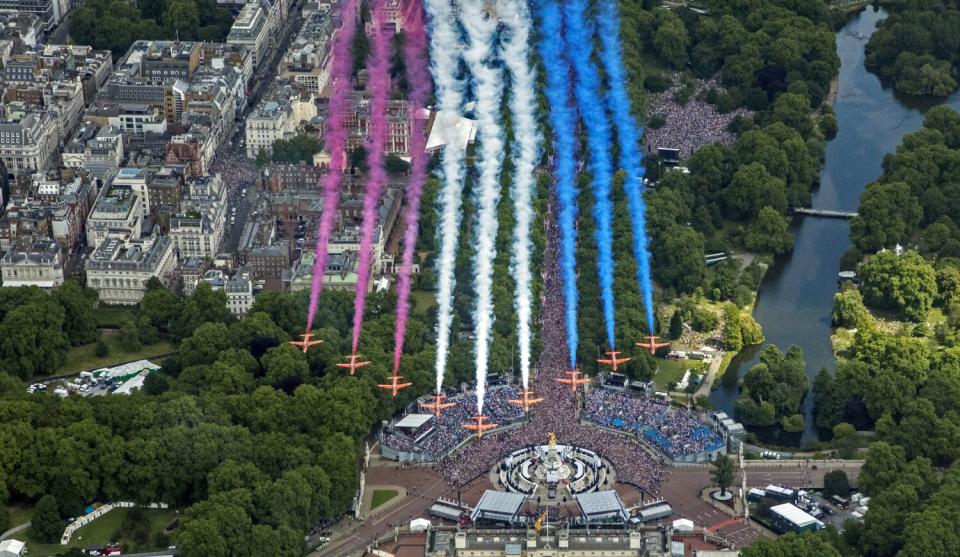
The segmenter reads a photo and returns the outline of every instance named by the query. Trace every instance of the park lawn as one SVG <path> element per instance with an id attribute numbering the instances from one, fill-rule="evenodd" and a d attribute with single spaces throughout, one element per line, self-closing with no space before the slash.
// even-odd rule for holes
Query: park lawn
<path id="1" fill-rule="evenodd" d="M 695 371 L 702 372 L 705 367 L 704 363 L 698 361 L 684 360 L 675 360 L 657 359 L 658 370 L 654 377 L 654 381 L 658 391 L 666 391 L 668 384 L 679 382 L 682 378 L 687 369 L 691 369 Z"/>
<path id="2" fill-rule="evenodd" d="M 56 374 L 64 374 L 81 371 L 97 369 L 135 360 L 150 358 L 155 356 L 169 353 L 175 350 L 174 345 L 167 341 L 161 341 L 149 346 L 143 346 L 140 350 L 132 351 L 127 351 L 122 348 L 118 337 L 110 336 L 103 336 L 104 340 L 110 349 L 109 354 L 102 358 L 95 356 L 96 343 L 73 347 L 68 351 L 65 362 L 58 370 Z"/>
<path id="3" fill-rule="evenodd" d="M 153 538 L 157 532 L 163 531 L 176 517 L 175 511 L 150 509 L 144 511 L 150 523 L 150 541 L 143 546 L 139 546 L 132 540 L 121 538 L 115 538 L 128 511 L 124 509 L 115 509 L 81 528 L 74 533 L 69 544 L 65 546 L 58 543 L 52 544 L 45 544 L 32 541 L 32 529 L 28 529 L 20 539 L 26 539 L 30 557 L 40 557 L 55 556 L 70 548 L 80 548 L 117 542 L 138 551 L 147 551 L 166 548 L 153 547 Z"/>
<path id="4" fill-rule="evenodd" d="M 371 505 L 371 511 L 381 506 L 399 495 L 399 492 L 395 490 L 374 490 L 372 494 Z"/>
<path id="5" fill-rule="evenodd" d="M 102 328 L 119 329 L 123 320 L 126 318 L 136 321 L 136 315 L 133 310 L 127 307 L 105 306 L 100 306 L 94 309 L 94 313 L 98 328 Z"/>
<path id="6" fill-rule="evenodd" d="M 946 316 L 941 308 L 935 307 L 928 313 L 926 320 L 927 323 L 935 325 L 941 323 L 946 323 Z"/>
<path id="7" fill-rule="evenodd" d="M 411 297 L 414 302 L 414 306 L 412 311 L 414 315 L 422 316 L 426 316 L 429 311 L 436 303 L 434 294 L 432 292 L 422 291 L 411 291 Z"/>
<path id="8" fill-rule="evenodd" d="M 24 503 L 19 505 L 7 507 L 10 514 L 10 526 L 11 528 L 29 521 L 31 520 L 33 513 L 33 504 L 28 504 Z"/>

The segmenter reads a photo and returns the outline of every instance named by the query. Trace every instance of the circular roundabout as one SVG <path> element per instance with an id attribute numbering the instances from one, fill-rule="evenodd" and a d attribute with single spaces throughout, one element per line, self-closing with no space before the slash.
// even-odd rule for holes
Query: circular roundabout
<path id="1" fill-rule="evenodd" d="M 542 505 L 559 505 L 572 499 L 574 495 L 610 488 L 616 481 L 614 469 L 610 462 L 595 451 L 571 445 L 557 444 L 555 436 L 550 433 L 549 444 L 535 445 L 513 451 L 501 460 L 490 473 L 490 480 L 499 490 L 526 495 L 537 500 Z"/>

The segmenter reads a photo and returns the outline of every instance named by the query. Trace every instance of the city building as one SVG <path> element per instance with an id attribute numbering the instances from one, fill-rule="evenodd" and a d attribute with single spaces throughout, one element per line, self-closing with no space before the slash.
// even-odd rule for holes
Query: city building
<path id="1" fill-rule="evenodd" d="M 0 270 L 2 274 L 4 287 L 35 286 L 46 289 L 54 288 L 63 284 L 64 278 L 63 256 L 60 245 L 52 239 L 46 238 L 22 238 L 7 251 L 0 262 Z"/>
<path id="2" fill-rule="evenodd" d="M 156 278 L 166 285 L 169 281 L 171 272 L 174 268 L 176 259 L 173 253 L 173 241 L 167 237 L 153 235 L 142 238 L 131 239 L 109 238 L 101 242 L 91 255 L 86 265 L 87 282 L 88 286 L 97 290 L 101 304 L 128 305 L 138 304 L 146 291 L 148 281 L 152 278 Z"/>
<path id="3" fill-rule="evenodd" d="M 69 0 L 0 0 L 0 13 L 28 13 L 37 16 L 45 31 L 49 31 L 61 23 L 69 10 L 71 6 Z"/>
<path id="4" fill-rule="evenodd" d="M 288 83 L 273 88 L 250 114 L 246 122 L 246 153 L 249 158 L 255 158 L 261 149 L 270 155 L 273 144 L 276 140 L 292 137 L 303 122 L 308 122 L 317 116 L 317 110 L 313 94 L 303 91 L 296 84 Z"/>
<path id="5" fill-rule="evenodd" d="M 267 50 L 271 43 L 274 23 L 271 18 L 271 12 L 262 3 L 254 1 L 243 5 L 227 37 L 227 43 L 247 47 L 252 53 L 254 67 L 266 58 Z"/>
<path id="6" fill-rule="evenodd" d="M 67 169 L 60 173 L 36 174 L 28 180 L 21 178 L 25 186 L 14 188 L 5 212 L 0 218 L 0 249 L 7 250 L 23 238 L 45 237 L 56 241 L 64 253 L 73 254 L 84 238 L 86 221 L 96 195 L 98 181 L 87 172 Z"/>
<path id="7" fill-rule="evenodd" d="M 242 317 L 246 315 L 252 307 L 254 302 L 253 285 L 249 277 L 239 273 L 234 277 L 224 282 L 224 290 L 227 295 L 227 305 L 232 315 Z"/>
<path id="8" fill-rule="evenodd" d="M 154 173 L 148 184 L 149 214 L 157 218 L 157 223 L 163 232 L 169 231 L 169 220 L 171 216 L 179 212 L 183 188 L 183 174 L 179 169 L 165 165 Z"/>
<path id="9" fill-rule="evenodd" d="M 144 199 L 129 185 L 117 185 L 114 180 L 103 187 L 86 222 L 87 242 L 88 246 L 95 247 L 108 238 L 124 239 L 137 238 L 141 237 Z"/>
<path id="10" fill-rule="evenodd" d="M 243 250 L 242 257 L 244 264 L 250 273 L 252 279 L 281 278 L 291 267 L 291 253 L 289 241 L 279 241 L 274 244 L 257 246 Z"/>
<path id="11" fill-rule="evenodd" d="M 305 90 L 318 96 L 322 94 L 328 85 L 330 74 L 330 44 L 333 32 L 332 8 L 328 5 L 318 9 L 307 16 L 300 30 L 283 57 L 279 74 L 281 78 L 292 80 L 302 85 Z"/>
<path id="12" fill-rule="evenodd" d="M 0 122 L 0 157 L 11 174 L 32 174 L 36 172 L 45 172 L 55 167 L 59 159 L 58 145 L 60 130 L 53 113 L 19 110 L 8 104 L 4 117 Z"/>
<path id="13" fill-rule="evenodd" d="M 387 153 L 406 158 L 409 157 L 413 114 L 406 100 L 398 99 L 390 99 L 387 106 L 387 128 L 384 140 L 384 149 Z M 347 151 L 366 145 L 369 137 L 371 121 L 370 112 L 371 104 L 368 90 L 351 92 L 344 117 L 344 123 L 347 134 Z"/>
<path id="14" fill-rule="evenodd" d="M 193 256 L 212 259 L 218 252 L 226 226 L 226 212 L 227 208 L 226 189 L 223 185 L 219 175 L 200 177 L 189 181 L 179 212 L 170 219 L 169 236 L 174 240 L 174 248 L 181 258 Z"/>

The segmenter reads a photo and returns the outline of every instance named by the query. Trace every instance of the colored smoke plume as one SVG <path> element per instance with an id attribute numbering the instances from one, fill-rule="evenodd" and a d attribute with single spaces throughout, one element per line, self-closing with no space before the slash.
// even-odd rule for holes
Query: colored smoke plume
<path id="1" fill-rule="evenodd" d="M 352 48 L 356 31 L 357 0 L 346 0 L 343 9 L 344 19 L 342 28 L 335 35 L 332 49 L 333 63 L 331 71 L 331 79 L 334 85 L 329 104 L 327 126 L 325 141 L 331 157 L 329 172 L 322 179 L 323 203 L 316 244 L 307 323 L 307 332 L 312 330 L 328 256 L 328 246 L 336 221 L 340 195 L 340 189 L 344 167 L 344 150 L 345 140 L 344 117 L 352 73 Z"/>

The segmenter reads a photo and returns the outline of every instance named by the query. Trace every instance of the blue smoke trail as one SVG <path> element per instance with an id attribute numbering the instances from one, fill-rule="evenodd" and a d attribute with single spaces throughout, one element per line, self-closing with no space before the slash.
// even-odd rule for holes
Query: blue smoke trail
<path id="1" fill-rule="evenodd" d="M 609 82 L 608 103 L 616 124 L 621 166 L 626 174 L 625 189 L 633 232 L 633 250 L 637 265 L 637 279 L 641 288 L 649 332 L 653 336 L 655 327 L 654 318 L 653 292 L 642 183 L 644 170 L 639 142 L 642 131 L 633 119 L 630 100 L 626 89 L 627 77 L 623 64 L 619 35 L 620 24 L 617 9 L 612 0 L 602 0 L 598 15 L 598 30 L 602 46 L 600 57 Z"/>
<path id="2" fill-rule="evenodd" d="M 562 18 L 559 8 L 555 2 L 548 0 L 536 0 L 536 13 L 540 20 L 541 28 L 538 50 L 545 66 L 546 80 L 546 95 L 550 108 L 549 118 L 553 133 L 556 156 L 556 188 L 559 205 L 558 222 L 561 236 L 560 263 L 564 284 L 564 303 L 567 338 L 571 368 L 575 367 L 578 344 L 577 312 L 578 298 L 575 252 L 576 240 L 577 199 L 578 195 L 575 178 L 576 168 L 576 157 L 575 114 L 571 107 L 569 90 L 570 76 L 569 64 L 565 57 L 562 35 Z"/>
<path id="3" fill-rule="evenodd" d="M 594 199 L 593 214 L 596 226 L 595 237 L 598 249 L 598 267 L 602 306 L 607 333 L 608 344 L 611 350 L 615 350 L 615 316 L 613 287 L 614 279 L 614 263 L 612 249 L 612 220 L 613 208 L 611 200 L 612 181 L 611 144 L 611 133 L 609 121 L 600 93 L 600 76 L 591 58 L 594 30 L 586 20 L 584 14 L 587 4 L 586 0 L 571 0 L 564 8 L 566 27 L 566 45 L 577 74 L 575 91 L 578 106 L 586 127 Z"/>

